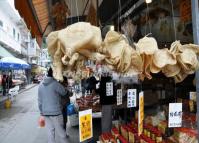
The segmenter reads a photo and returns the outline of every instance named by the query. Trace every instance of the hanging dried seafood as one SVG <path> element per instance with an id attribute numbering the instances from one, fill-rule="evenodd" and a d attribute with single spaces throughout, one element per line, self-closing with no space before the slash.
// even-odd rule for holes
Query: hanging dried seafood
<path id="1" fill-rule="evenodd" d="M 129 76 L 134 75 L 139 75 L 140 79 L 144 80 L 145 77 L 151 79 L 152 77 L 150 73 L 155 73 L 162 72 L 167 77 L 173 77 L 176 83 L 182 81 L 190 74 L 192 74 L 198 69 L 199 65 L 197 57 L 199 54 L 199 46 L 192 44 L 187 44 L 183 45 L 178 41 L 172 42 L 170 49 L 166 48 L 162 49 L 158 49 L 157 41 L 152 37 L 148 37 L 146 36 L 139 40 L 138 43 L 134 43 L 136 50 L 131 47 L 126 37 L 123 35 L 115 31 L 109 31 L 106 35 L 104 41 L 102 41 L 101 30 L 97 27 L 85 22 L 80 22 L 73 24 L 64 29 L 50 33 L 47 38 L 48 51 L 52 58 L 54 74 L 54 78 L 61 81 L 63 80 L 63 75 L 73 76 L 78 81 L 86 75 L 81 73 L 85 68 L 85 61 L 90 60 L 99 63 L 108 67 L 112 70 L 120 74 Z"/>

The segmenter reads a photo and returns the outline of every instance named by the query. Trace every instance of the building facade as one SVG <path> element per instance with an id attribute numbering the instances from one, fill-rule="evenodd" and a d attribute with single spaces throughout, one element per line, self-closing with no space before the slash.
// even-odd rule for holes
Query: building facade
<path id="1" fill-rule="evenodd" d="M 36 41 L 36 40 L 31 37 L 30 31 L 27 27 L 24 21 L 20 16 L 14 6 L 14 0 L 1 0 L 0 3 L 0 46 L 1 51 L 5 51 L 0 53 L 0 58 L 8 56 L 12 56 L 25 60 L 27 63 L 32 64 L 38 64 L 38 58 L 40 54 L 40 48 Z"/>

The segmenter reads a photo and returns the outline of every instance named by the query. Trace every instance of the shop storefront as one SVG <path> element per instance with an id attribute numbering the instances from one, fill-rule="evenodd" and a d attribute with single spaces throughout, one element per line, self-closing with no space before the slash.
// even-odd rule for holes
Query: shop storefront
<path id="1" fill-rule="evenodd" d="M 47 38 L 48 51 L 52 58 L 53 71 L 55 71 L 54 78 L 59 81 L 63 81 L 63 75 L 72 79 L 70 86 L 74 94 L 71 98 L 71 103 L 68 116 L 69 121 L 72 126 L 80 125 L 80 140 L 81 142 L 99 138 L 101 143 L 111 142 L 130 143 L 152 143 L 156 142 L 161 143 L 198 143 L 198 135 L 199 121 L 197 120 L 199 103 L 197 96 L 198 92 L 198 67 L 199 63 L 197 57 L 199 54 L 199 23 L 198 0 L 154 0 L 150 2 L 142 0 L 134 2 L 122 2 L 119 0 L 116 17 L 112 19 L 111 24 L 104 25 L 105 29 L 93 26 L 89 23 L 83 22 L 74 23 L 62 30 L 51 33 Z M 101 118 L 102 133 L 98 134 L 93 134 L 93 126 L 92 121 L 96 118 Z M 46 71 L 41 68 L 37 67 L 33 69 L 32 73 L 41 74 Z M 127 3 L 133 5 L 125 8 L 127 9 L 122 9 Z"/>

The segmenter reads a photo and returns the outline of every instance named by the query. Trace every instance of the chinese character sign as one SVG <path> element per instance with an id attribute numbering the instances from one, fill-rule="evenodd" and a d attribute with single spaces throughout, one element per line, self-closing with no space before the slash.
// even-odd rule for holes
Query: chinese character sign
<path id="1" fill-rule="evenodd" d="M 88 110 L 87 110 L 79 112 L 79 130 L 80 142 L 82 142 L 89 139 L 93 137 L 92 121 L 92 110 L 90 109 Z"/>
<path id="2" fill-rule="evenodd" d="M 121 105 L 122 103 L 122 89 L 118 89 L 117 92 L 117 105 Z"/>
<path id="3" fill-rule="evenodd" d="M 106 96 L 113 96 L 113 82 L 107 82 L 106 85 Z"/>
<path id="4" fill-rule="evenodd" d="M 136 100 L 137 90 L 135 89 L 128 89 L 127 92 L 127 107 L 129 108 L 133 107 L 136 107 Z"/>
<path id="5" fill-rule="evenodd" d="M 182 103 L 170 103 L 169 106 L 169 120 L 168 124 L 170 124 L 167 126 L 172 127 L 181 127 L 182 123 Z"/>

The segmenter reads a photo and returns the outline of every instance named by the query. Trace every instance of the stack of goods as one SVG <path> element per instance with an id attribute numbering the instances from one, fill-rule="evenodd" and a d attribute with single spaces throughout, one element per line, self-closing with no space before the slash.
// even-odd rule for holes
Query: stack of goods
<path id="1" fill-rule="evenodd" d="M 138 125 L 136 120 L 133 120 L 132 122 L 125 125 L 120 125 L 119 128 L 112 128 L 111 133 L 101 134 L 100 139 L 108 136 L 105 134 L 108 134 L 109 138 L 109 142 L 113 143 L 116 141 L 120 143 L 177 143 L 175 142 L 182 143 L 197 143 L 197 130 L 190 126 L 185 127 L 184 122 L 181 128 L 174 128 L 174 132 L 170 133 L 167 132 L 172 131 L 168 127 L 168 123 L 165 119 L 165 121 L 158 122 L 160 123 L 156 126 L 155 126 L 147 122 L 147 124 L 145 121 L 143 128 L 143 132 L 139 137 L 138 134 Z M 196 117 L 192 115 L 183 114 L 183 123 L 184 121 L 185 120 L 189 121 L 192 123 L 196 122 Z M 101 143 L 105 143 L 105 141 L 101 139 Z"/>
<path id="2" fill-rule="evenodd" d="M 173 134 L 172 139 L 179 143 L 198 143 L 197 136 L 197 131 L 189 128 L 175 128 L 174 132 L 174 136 Z"/>
<path id="3" fill-rule="evenodd" d="M 96 95 L 95 96 L 91 95 L 87 95 L 89 96 L 83 96 L 76 100 L 76 102 L 78 105 L 80 111 L 88 109 L 92 109 L 93 112 L 100 112 L 100 97 Z"/>
<path id="4" fill-rule="evenodd" d="M 111 133 L 104 133 L 99 137 L 100 143 L 111 143 L 109 142 L 113 143 L 117 143 L 114 137 Z"/>
<path id="5" fill-rule="evenodd" d="M 145 124 L 144 127 L 144 134 L 143 132 L 141 139 L 143 136 L 144 140 L 151 140 L 151 142 L 162 143 L 163 141 L 162 132 L 157 128 L 149 124 Z"/>
<path id="6" fill-rule="evenodd" d="M 183 45 L 178 41 L 173 42 L 170 48 L 158 49 L 157 42 L 153 37 L 148 37 L 146 36 L 138 41 L 139 42 L 133 44 L 135 48 L 131 47 L 126 37 L 123 35 L 114 31 L 109 31 L 106 35 L 104 41 L 102 41 L 101 31 L 99 27 L 93 26 L 89 23 L 83 22 L 79 22 L 69 26 L 64 29 L 50 33 L 47 38 L 48 51 L 52 58 L 54 75 L 55 79 L 62 81 L 64 75 L 75 77 L 75 79 L 82 78 L 82 71 L 85 67 L 85 61 L 90 60 L 96 63 L 100 63 L 108 67 L 112 70 L 123 75 L 138 75 L 142 81 L 145 78 L 151 79 L 152 77 L 150 73 L 156 73 L 160 72 L 164 73 L 166 77 L 173 77 L 176 83 L 184 80 L 188 76 L 186 75 L 192 74 L 198 69 L 199 65 L 197 58 L 197 55 L 199 55 L 199 46 L 192 44 L 187 44 Z"/>

